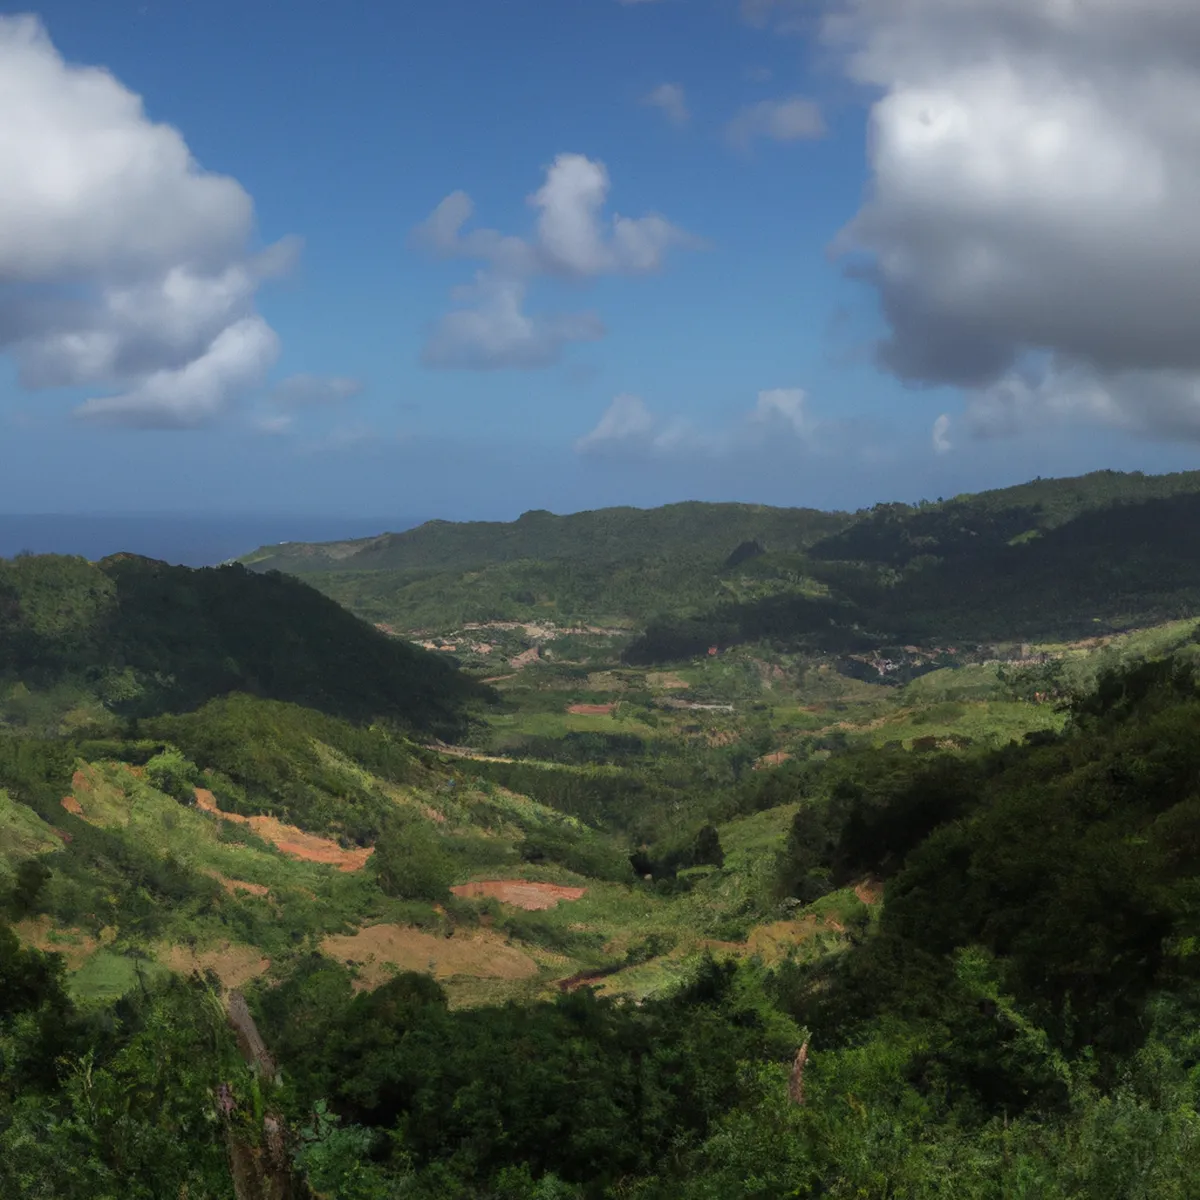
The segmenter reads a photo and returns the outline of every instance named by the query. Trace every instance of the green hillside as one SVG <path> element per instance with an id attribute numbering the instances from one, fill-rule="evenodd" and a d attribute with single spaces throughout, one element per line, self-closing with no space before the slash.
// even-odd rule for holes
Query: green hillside
<path id="1" fill-rule="evenodd" d="M 446 736 L 464 727 L 466 705 L 484 697 L 487 691 L 461 677 L 444 660 L 381 634 L 317 591 L 292 578 L 272 573 L 260 576 L 239 566 L 194 570 L 120 554 L 98 563 L 60 556 L 25 556 L 0 563 L 0 720 L 17 727 L 45 732 L 76 725 L 192 709 L 217 696 L 236 690 L 292 702 L 359 720 L 378 718 Z"/>
<path id="2" fill-rule="evenodd" d="M 650 510 L 615 508 L 564 516 L 531 511 L 512 523 L 431 521 L 414 530 L 356 542 L 265 547 L 242 560 L 254 570 L 277 569 L 303 577 L 368 620 L 401 629 L 442 628 L 466 622 L 534 619 L 619 625 L 642 621 L 667 607 L 690 610 L 725 595 L 722 573 L 732 553 L 757 553 L 764 545 L 786 554 L 797 553 L 847 524 L 846 514 L 736 504 L 683 503 Z"/>
<path id="3" fill-rule="evenodd" d="M 545 511 L 529 511 L 513 522 L 464 522 L 431 521 L 406 532 L 353 541 L 318 544 L 290 543 L 275 547 L 264 547 L 241 560 L 258 568 L 300 572 L 380 570 L 425 571 L 479 569 L 486 566 L 529 559 L 582 561 L 589 564 L 626 562 L 636 558 L 689 558 L 696 562 L 719 561 L 740 542 L 755 538 L 766 539 L 781 549 L 800 549 L 845 525 L 847 516 L 810 509 L 777 509 L 759 505 L 687 502 L 654 509 L 612 508 L 561 516 Z"/>
<path id="4" fill-rule="evenodd" d="M 644 583 L 645 628 L 596 564 L 568 556 L 429 575 L 427 605 L 466 603 L 471 591 L 534 569 L 582 606 L 611 598 L 624 630 L 568 629 L 545 617 L 465 629 L 444 618 L 434 654 L 373 628 L 297 578 L 235 566 L 196 572 L 123 556 L 95 564 L 52 556 L 0 562 L 3 723 L 0 727 L 0 1195 L 32 1200 L 259 1200 L 266 1195 L 311 1200 L 772 1200 L 776 1197 L 1185 1200 L 1200 1172 L 1200 936 L 1196 728 L 1200 718 L 1200 634 L 1191 608 L 1190 491 L 1138 497 L 1131 478 L 1102 476 L 910 509 L 880 509 L 795 542 L 731 523 L 732 547 L 681 523 L 659 575 L 639 556 L 607 564 L 608 578 Z M 1114 594 L 1086 637 L 1003 642 L 1004 630 L 1073 629 L 1106 586 Z M 1119 608 L 1179 619 L 1117 635 Z M 987 647 L 946 646 L 935 638 L 969 629 L 997 631 Z"/>
<path id="5" fill-rule="evenodd" d="M 883 504 L 855 515 L 734 505 L 675 505 L 655 510 L 612 509 L 563 517 L 533 512 L 512 523 L 429 523 L 407 533 L 358 542 L 265 548 L 245 559 L 254 569 L 278 568 L 306 579 L 371 622 L 400 631 L 447 632 L 471 624 L 527 622 L 607 628 L 634 636 L 633 661 L 662 662 L 690 657 L 707 647 L 769 640 L 782 647 L 848 653 L 912 642 L 928 645 L 1087 636 L 1187 616 L 1200 606 L 1200 472 L 1157 476 L 1100 472 L 1074 479 L 1038 480 L 1016 487 L 915 505 Z"/>
<path id="6" fill-rule="evenodd" d="M 1184 660 L 1163 660 L 1108 674 L 1072 701 L 1062 730 L 996 748 L 923 753 L 858 745 L 757 776 L 668 873 L 635 877 L 613 838 L 386 733 L 274 701 L 230 696 L 187 716 L 140 721 L 135 740 L 0 739 L 3 904 L 0 941 L 0 1188 L 13 1197 L 239 1197 L 271 1193 L 355 1198 L 496 1196 L 513 1198 L 938 1197 L 1188 1197 L 1200 1160 L 1197 1137 L 1196 780 L 1200 685 Z M 552 895 L 553 906 L 529 911 L 515 897 Z"/>

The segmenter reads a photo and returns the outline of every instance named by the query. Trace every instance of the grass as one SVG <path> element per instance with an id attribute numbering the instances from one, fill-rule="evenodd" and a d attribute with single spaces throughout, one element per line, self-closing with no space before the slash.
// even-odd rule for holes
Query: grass
<path id="1" fill-rule="evenodd" d="M 0 787 L 0 878 L 8 877 L 22 860 L 56 848 L 61 844 L 51 827 L 29 808 L 12 800 L 7 792 Z"/>
<path id="2" fill-rule="evenodd" d="M 352 874 L 286 856 L 268 843 L 166 795 L 119 763 L 82 764 L 75 792 L 88 818 L 162 858 L 168 855 L 198 882 L 195 896 L 166 910 L 153 935 L 155 946 L 186 946 L 198 956 L 261 954 L 277 976 L 302 952 L 371 924 L 389 924 L 434 935 L 498 937 L 536 962 L 537 972 L 521 979 L 454 975 L 444 979 L 454 1007 L 557 994 L 557 982 L 584 970 L 621 966 L 595 985 L 605 992 L 642 998 L 672 988 L 708 949 L 768 960 L 839 952 L 855 926 L 878 918 L 878 904 L 867 908 L 849 888 L 802 909 L 783 906 L 775 890 L 775 861 L 798 805 L 792 803 L 719 825 L 725 865 L 682 871 L 677 885 L 592 879 L 551 861 L 524 863 L 519 848 L 526 836 L 550 832 L 581 847 L 604 846 L 619 859 L 626 848 L 580 821 L 482 778 L 454 758 L 433 762 L 404 784 L 386 783 L 327 748 L 318 747 L 323 762 L 356 788 L 375 788 L 395 804 L 418 812 L 446 838 L 458 883 L 473 879 L 525 879 L 583 887 L 583 897 L 532 914 L 491 900 L 399 901 L 382 895 L 370 866 Z M 1051 706 L 1005 700 L 995 665 L 932 671 L 901 690 L 844 678 L 828 668 L 747 651 L 670 670 L 642 671 L 612 665 L 576 681 L 548 671 L 518 679 L 508 695 L 509 711 L 491 713 L 484 739 L 492 744 L 534 737 L 559 739 L 576 732 L 633 733 L 645 740 L 652 756 L 631 766 L 527 762 L 548 771 L 624 776 L 653 769 L 709 771 L 740 741 L 756 745 L 766 730 L 777 747 L 803 754 L 836 732 L 865 745 L 968 737 L 975 745 L 1002 744 L 1033 729 L 1058 729 L 1065 717 Z M 126 929 L 97 940 L 45 928 L 38 936 L 71 958 L 70 988 L 81 998 L 100 1003 L 137 984 L 138 971 L 165 968 L 137 957 L 154 949 Z M 1101 649 L 1064 645 L 1070 671 L 1083 677 L 1118 657 L 1165 652 L 1188 642 L 1195 624 L 1189 620 L 1111 639 Z M 0 789 L 0 876 L 27 855 L 64 849 L 48 824 Z M 733 714 L 649 710 L 645 698 L 688 694 L 736 705 Z M 566 705 L 600 696 L 634 696 L 613 715 L 569 714 Z M 267 888 L 267 895 L 228 892 L 229 880 Z M 683 834 L 694 813 L 684 805 L 673 818 Z"/>
<path id="3" fill-rule="evenodd" d="M 111 1002 L 137 986 L 140 972 L 148 981 L 166 969 L 150 960 L 137 959 L 109 950 L 101 949 L 87 959 L 83 966 L 68 977 L 68 987 L 73 997 L 80 1001 L 102 1003 Z"/>

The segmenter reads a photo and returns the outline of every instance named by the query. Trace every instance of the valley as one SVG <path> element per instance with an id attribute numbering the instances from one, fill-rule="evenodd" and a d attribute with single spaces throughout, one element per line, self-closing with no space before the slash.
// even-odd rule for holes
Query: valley
<path id="1" fill-rule="evenodd" d="M 0 1086 L 0 1177 L 15 1194 L 230 1196 L 230 1167 L 266 1163 L 300 1195 L 359 1197 L 935 1196 L 951 1161 L 957 1196 L 1009 1196 L 1019 1178 L 1041 1180 L 1030 1196 L 1182 1195 L 1198 1154 L 1190 1108 L 1196 1080 L 1195 741 L 1200 651 L 1187 556 L 1169 567 L 1132 540 L 1164 503 L 1190 505 L 1192 480 L 1109 478 L 1034 484 L 1019 497 L 958 498 L 936 513 L 834 515 L 737 507 L 526 518 L 499 531 L 428 525 L 399 537 L 418 548 L 416 566 L 398 564 L 394 539 L 281 550 L 300 576 L 279 573 L 268 559 L 195 572 L 125 555 L 99 562 L 36 555 L 0 563 L 0 895 L 5 901 L 0 1048 L 16 1082 Z M 1043 530 L 1016 551 L 1100 512 L 1110 533 L 1086 552 L 1131 582 L 1103 608 L 1086 588 L 1019 613 L 951 591 L 934 614 L 901 609 L 931 570 L 958 579 L 982 569 L 976 537 L 1007 562 L 1016 525 Z M 279 1078 L 239 1055 L 230 1021 L 256 1025 Z M 1101 1192 L 1116 1148 L 1140 1165 L 1145 1189 Z M 945 540 L 938 564 L 904 558 L 930 520 Z M 864 557 L 824 571 L 828 538 Z M 514 567 L 544 590 L 509 594 Z M 380 560 L 351 575 L 343 568 L 359 554 Z M 983 512 L 998 532 L 962 530 Z M 185 1122 L 187 1154 L 167 1151 Z M 640 578 L 623 611 L 618 588 Z"/>

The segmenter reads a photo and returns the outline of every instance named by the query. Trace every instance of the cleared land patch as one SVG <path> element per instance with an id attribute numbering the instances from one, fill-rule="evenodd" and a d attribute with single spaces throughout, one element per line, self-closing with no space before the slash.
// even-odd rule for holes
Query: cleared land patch
<path id="1" fill-rule="evenodd" d="M 270 966 L 270 961 L 257 948 L 224 941 L 219 947 L 199 950 L 176 944 L 159 944 L 153 948 L 156 958 L 171 970 L 184 975 L 212 970 L 226 988 L 237 988 L 264 973 Z"/>
<path id="2" fill-rule="evenodd" d="M 204 873 L 217 880 L 230 895 L 235 895 L 242 892 L 258 896 L 266 896 L 270 890 L 268 886 L 234 878 L 227 877 L 214 869 L 206 869 Z"/>
<path id="3" fill-rule="evenodd" d="M 452 887 L 451 892 L 463 898 L 475 898 L 490 897 L 529 911 L 545 910 L 555 907 L 562 901 L 579 900 L 585 893 L 587 888 L 566 886 L 520 880 L 496 880 L 492 881 L 475 881 Z"/>
<path id="4" fill-rule="evenodd" d="M 450 937 L 438 936 L 406 925 L 380 924 L 365 927 L 352 935 L 334 935 L 323 940 L 321 949 L 333 958 L 360 968 L 357 984 L 360 990 L 378 987 L 400 970 L 427 973 L 439 979 L 461 975 L 512 980 L 530 978 L 540 971 L 533 958 L 496 935 L 483 931 Z"/>
<path id="5" fill-rule="evenodd" d="M 566 712 L 576 715 L 610 715 L 618 705 L 614 703 L 602 704 L 592 704 L 580 703 L 569 705 Z"/>
<path id="6" fill-rule="evenodd" d="M 334 841 L 311 834 L 267 816 L 248 817 L 220 810 L 212 791 L 198 787 L 195 791 L 197 807 L 223 819 L 247 825 L 258 835 L 273 844 L 284 854 L 305 861 L 331 865 L 342 871 L 349 872 L 362 869 L 374 851 L 372 847 L 344 849 Z"/>
<path id="7" fill-rule="evenodd" d="M 22 942 L 41 951 L 61 954 L 71 971 L 78 971 L 99 947 L 112 941 L 113 931 L 107 930 L 100 940 L 80 929 L 58 926 L 47 914 L 19 921 L 12 927 Z"/>
<path id="8" fill-rule="evenodd" d="M 789 752 L 783 751 L 776 751 L 765 755 L 757 759 L 754 765 L 754 769 L 762 769 L 781 765 L 786 762 L 791 760 L 793 756 Z"/>

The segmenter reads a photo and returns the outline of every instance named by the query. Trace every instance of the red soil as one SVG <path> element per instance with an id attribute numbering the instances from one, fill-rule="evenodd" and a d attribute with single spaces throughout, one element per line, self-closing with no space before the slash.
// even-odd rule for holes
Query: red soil
<path id="1" fill-rule="evenodd" d="M 878 903 L 883 897 L 883 884 L 877 880 L 867 879 L 856 885 L 854 890 L 856 895 L 863 904 L 872 905 Z"/>
<path id="2" fill-rule="evenodd" d="M 617 705 L 613 703 L 607 704 L 573 704 L 568 707 L 567 712 L 576 715 L 607 715 L 612 713 Z"/>
<path id="3" fill-rule="evenodd" d="M 781 765 L 792 758 L 791 754 L 785 751 L 776 751 L 763 756 L 758 759 L 754 765 L 754 769 L 777 766 Z"/>
<path id="4" fill-rule="evenodd" d="M 212 791 L 198 787 L 195 791 L 197 807 L 222 819 L 248 825 L 259 836 L 272 843 L 283 853 L 300 860 L 336 866 L 340 871 L 349 872 L 361 869 L 373 853 L 373 847 L 345 850 L 334 841 L 311 834 L 267 816 L 248 816 L 220 811 Z"/>
<path id="5" fill-rule="evenodd" d="M 206 874 L 218 881 L 229 894 L 236 895 L 239 891 L 258 896 L 264 896 L 268 894 L 269 890 L 268 886 L 234 878 L 229 878 L 214 870 L 205 870 Z"/>
<path id="6" fill-rule="evenodd" d="M 490 897 L 529 911 L 553 908 L 561 901 L 580 899 L 587 889 L 520 880 L 501 880 L 497 881 L 477 881 L 455 886 L 450 889 L 454 894 L 464 898 Z"/>
<path id="7" fill-rule="evenodd" d="M 78 800 L 72 795 L 68 795 L 62 799 L 61 804 L 65 810 L 74 814 L 82 816 L 84 810 Z"/>

